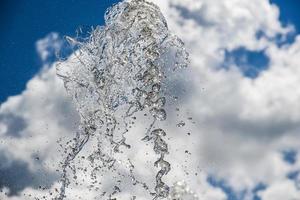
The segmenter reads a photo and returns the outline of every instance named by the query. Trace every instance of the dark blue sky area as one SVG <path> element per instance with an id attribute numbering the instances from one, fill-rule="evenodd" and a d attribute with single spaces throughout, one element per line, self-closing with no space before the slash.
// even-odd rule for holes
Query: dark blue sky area
<path id="1" fill-rule="evenodd" d="M 270 0 L 270 2 L 274 3 L 279 6 L 280 10 L 280 20 L 281 20 L 283 24 L 294 24 L 295 27 L 298 33 L 300 32 L 300 1 L 298 0 Z"/>
<path id="2" fill-rule="evenodd" d="M 89 26 L 103 24 L 103 16 L 106 8 L 119 0 L 0 0 L 0 21 L 1 25 L 0 36 L 1 37 L 0 48 L 0 103 L 4 101 L 9 96 L 18 94 L 24 90 L 27 81 L 40 70 L 41 64 L 35 50 L 35 42 L 44 37 L 51 32 L 57 32 L 63 35 L 74 35 L 76 30 L 80 26 Z M 281 14 L 281 19 L 285 24 L 290 23 L 294 23 L 299 33 L 300 29 L 300 11 L 299 13 L 300 4 L 300 0 L 272 0 L 271 2 L 275 3 L 280 6 Z"/>
<path id="3" fill-rule="evenodd" d="M 35 42 L 44 37 L 51 32 L 57 32 L 63 35 L 75 35 L 76 29 L 80 26 L 85 26 L 100 25 L 104 23 L 103 16 L 107 8 L 118 0 L 0 0 L 0 21 L 1 25 L 0 36 L 1 40 L 0 45 L 0 103 L 4 101 L 9 96 L 19 94 L 25 87 L 27 81 L 40 70 L 41 65 L 35 49 Z"/>

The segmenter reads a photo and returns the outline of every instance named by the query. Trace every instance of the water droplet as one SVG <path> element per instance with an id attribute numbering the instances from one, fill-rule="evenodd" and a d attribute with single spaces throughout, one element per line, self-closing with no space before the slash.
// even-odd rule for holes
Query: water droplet
<path id="1" fill-rule="evenodd" d="M 152 91 L 155 92 L 159 92 L 160 90 L 160 85 L 157 83 L 152 86 Z"/>
<path id="2" fill-rule="evenodd" d="M 176 126 L 180 128 L 181 127 L 185 126 L 185 122 L 181 121 L 176 125 Z"/>
<path id="3" fill-rule="evenodd" d="M 162 121 L 166 120 L 167 115 L 165 110 L 164 109 L 160 109 L 154 108 L 150 110 L 151 113 L 155 119 Z"/>
<path id="4" fill-rule="evenodd" d="M 151 134 L 157 136 L 166 136 L 166 134 L 164 130 L 160 129 L 156 129 L 152 131 Z"/>

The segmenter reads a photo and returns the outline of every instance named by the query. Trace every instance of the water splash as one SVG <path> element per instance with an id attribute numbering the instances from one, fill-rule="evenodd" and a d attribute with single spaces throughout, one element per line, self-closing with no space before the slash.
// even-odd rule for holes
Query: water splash
<path id="1" fill-rule="evenodd" d="M 71 174 L 73 179 L 77 178 L 76 173 L 77 169 L 74 161 L 85 146 L 91 146 L 92 140 L 98 141 L 93 146 L 93 152 L 86 158 L 90 163 L 91 169 L 91 179 L 97 182 L 99 173 L 118 171 L 120 165 L 128 167 L 132 184 L 141 186 L 152 194 L 155 199 L 168 197 L 170 188 L 162 179 L 171 169 L 171 164 L 164 159 L 168 153 L 168 145 L 165 139 L 167 133 L 159 127 L 159 122 L 167 119 L 167 114 L 164 108 L 166 103 L 166 86 L 164 81 L 170 72 L 174 73 L 179 69 L 188 66 L 188 55 L 181 40 L 169 32 L 166 21 L 157 6 L 144 0 L 133 0 L 119 3 L 108 10 L 105 15 L 105 26 L 93 29 L 88 38 L 75 38 L 67 37 L 66 39 L 77 49 L 69 59 L 57 65 L 57 75 L 63 79 L 67 91 L 75 103 L 81 119 L 79 129 L 74 139 L 65 150 L 67 156 L 62 163 L 61 189 L 56 199 L 61 200 L 66 197 L 66 190 L 70 184 Z M 135 114 L 142 111 L 152 116 L 153 120 L 145 134 L 144 141 L 154 144 L 153 149 L 158 156 L 157 160 L 154 164 L 159 170 L 156 175 L 156 184 L 153 192 L 146 184 L 138 180 L 134 174 L 134 166 L 129 159 L 119 159 L 118 154 L 123 153 L 122 149 L 131 147 L 126 140 L 126 134 L 130 131 L 131 125 L 136 118 Z M 120 185 L 121 180 L 117 180 L 112 193 L 107 194 L 105 190 L 102 196 L 107 195 L 110 200 L 116 193 L 121 192 Z M 118 176 L 123 177 L 126 176 L 118 172 Z"/>

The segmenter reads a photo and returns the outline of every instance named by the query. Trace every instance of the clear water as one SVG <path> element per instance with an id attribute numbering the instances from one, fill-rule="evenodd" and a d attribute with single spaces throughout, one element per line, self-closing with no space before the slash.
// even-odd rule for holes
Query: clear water
<path id="1" fill-rule="evenodd" d="M 183 183 L 178 183 L 173 186 L 169 186 L 164 182 L 164 178 L 171 169 L 171 164 L 167 160 L 168 151 L 167 134 L 160 126 L 161 122 L 167 120 L 168 114 L 165 109 L 167 92 L 165 80 L 169 73 L 176 73 L 180 69 L 187 67 L 188 63 L 188 55 L 181 40 L 170 32 L 164 17 L 156 5 L 142 0 L 133 0 L 119 3 L 110 8 L 105 15 L 105 26 L 97 27 L 91 31 L 89 37 L 66 38 L 76 49 L 71 57 L 57 65 L 57 75 L 63 80 L 67 91 L 74 101 L 81 120 L 78 131 L 74 139 L 64 146 L 65 158 L 61 164 L 61 187 L 55 199 L 60 200 L 67 198 L 66 191 L 74 181 L 76 186 L 82 182 L 77 175 L 80 171 L 91 183 L 89 189 L 97 191 L 99 195 L 98 199 L 116 199 L 115 196 L 122 191 L 125 186 L 121 183 L 130 181 L 132 185 L 148 192 L 152 199 L 182 199 L 187 195 L 194 196 Z M 129 144 L 126 136 L 131 130 L 134 123 L 139 121 L 141 113 L 149 117 L 151 122 L 142 138 L 136 138 L 144 141 L 145 146 L 150 144 L 157 157 L 154 165 L 157 169 L 157 173 L 153 175 L 155 182 L 153 189 L 149 184 L 138 179 L 135 174 L 135 165 L 126 154 L 126 150 L 135 145 L 134 143 Z M 86 157 L 80 155 L 84 148 L 88 153 Z M 106 181 L 112 183 L 110 186 L 104 187 Z M 133 191 L 130 199 L 137 199 Z M 185 126 L 181 122 L 178 126 Z"/>

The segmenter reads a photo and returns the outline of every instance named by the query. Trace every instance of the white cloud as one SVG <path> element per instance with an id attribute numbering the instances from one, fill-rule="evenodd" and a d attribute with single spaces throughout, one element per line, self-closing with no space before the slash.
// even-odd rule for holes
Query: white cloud
<path id="1" fill-rule="evenodd" d="M 278 47 L 274 38 L 278 35 L 285 35 L 294 31 L 292 26 L 285 27 L 279 22 L 279 8 L 266 0 L 228 0 L 224 1 L 210 0 L 168 0 L 164 1 L 152 0 L 160 6 L 172 30 L 184 40 L 191 55 L 191 66 L 171 88 L 180 86 L 186 89 L 179 99 L 180 115 L 173 114 L 169 117 L 172 121 L 167 127 L 170 138 L 170 147 L 171 153 L 168 157 L 173 167 L 168 181 L 172 182 L 184 179 L 201 199 L 210 200 L 221 200 L 226 199 L 223 191 L 208 184 L 206 180 L 210 174 L 225 180 L 236 191 L 248 189 L 248 199 L 252 196 L 251 191 L 258 183 L 267 184 L 267 189 L 258 193 L 263 200 L 285 199 L 290 200 L 299 198 L 299 191 L 294 183 L 286 178 L 287 173 L 300 169 L 300 155 L 293 166 L 283 161 L 281 151 L 288 149 L 300 150 L 299 130 L 300 118 L 300 67 L 300 39 L 298 35 L 294 43 Z M 50 171 L 55 169 L 59 160 L 56 140 L 63 136 L 70 137 L 76 128 L 77 116 L 66 95 L 62 83 L 55 75 L 55 69 L 51 67 L 43 70 L 29 82 L 25 91 L 19 95 L 8 99 L 0 108 L 0 116 L 12 116 L 24 119 L 26 125 L 20 131 L 21 137 L 12 137 L 7 123 L 0 122 L 0 149 L 15 159 L 23 160 L 29 164 L 31 170 L 36 170 L 36 162 L 32 157 L 37 154 L 43 159 Z M 255 79 L 244 77 L 239 70 L 233 67 L 228 70 L 220 69 L 224 59 L 224 49 L 231 50 L 242 46 L 249 50 L 265 50 L 271 65 Z M 151 174 L 154 169 L 145 166 L 143 151 L 128 151 L 131 158 L 136 162 L 138 174 Z M 57 36 L 52 36 L 36 44 L 43 60 L 48 57 L 47 49 L 50 41 Z M 144 148 L 143 143 L 133 142 L 144 133 L 140 131 L 128 138 L 131 143 L 135 143 L 134 149 Z M 185 120 L 186 126 L 180 129 L 174 125 L 181 120 Z M 263 31 L 266 37 L 256 38 L 258 31 Z M 28 188 L 29 194 L 38 192 Z M 170 106 L 169 111 L 173 113 L 175 108 Z M 187 148 L 191 155 L 184 153 Z M 186 120 L 191 116 L 194 120 Z M 185 133 L 191 132 L 190 137 Z M 185 167 L 189 173 L 185 174 Z"/>
<path id="2" fill-rule="evenodd" d="M 73 133 L 77 128 L 76 122 L 78 121 L 78 117 L 65 93 L 62 82 L 56 76 L 56 70 L 52 67 L 48 69 L 48 62 L 39 73 L 28 82 L 25 90 L 20 95 L 9 97 L 7 101 L 0 105 L 0 157 L 2 158 L 0 168 L 2 173 L 12 173 L 13 170 L 20 170 L 18 179 L 15 179 L 13 173 L 9 176 L 1 174 L 3 181 L 0 186 L 6 182 L 13 184 L 12 188 L 19 190 L 25 185 L 37 187 L 38 184 L 47 185 L 56 179 L 57 174 L 55 172 L 62 157 L 57 140 L 61 137 L 68 139 L 72 137 Z M 36 43 L 38 47 L 45 46 L 50 49 L 52 45 L 58 48 L 56 43 L 53 44 L 53 33 L 46 38 Z M 38 48 L 39 55 L 45 54 L 46 49 Z M 24 182 L 29 177 L 33 177 L 28 180 Z M 57 43 L 60 43 L 56 37 Z"/>
<path id="3" fill-rule="evenodd" d="M 267 1 L 208 1 L 202 0 L 180 1 L 166 1 L 162 2 L 153 0 L 155 2 L 162 5 L 163 11 L 171 28 L 184 40 L 191 53 L 193 77 L 194 90 L 190 93 L 186 92 L 189 96 L 186 108 L 196 117 L 199 123 L 193 132 L 197 134 L 198 140 L 197 144 L 201 165 L 205 167 L 207 171 L 212 171 L 228 181 L 234 188 L 240 190 L 253 187 L 260 182 L 264 182 L 270 185 L 277 180 L 286 180 L 286 174 L 292 168 L 287 163 L 283 162 L 280 153 L 283 149 L 292 148 L 299 150 L 299 106 L 300 90 L 296 87 L 300 84 L 299 59 L 299 38 L 292 44 L 287 44 L 280 48 L 273 37 L 280 34 L 284 35 L 294 31 L 292 26 L 283 27 L 279 20 L 279 9 Z M 224 60 L 224 49 L 231 50 L 241 47 L 254 51 L 265 50 L 270 60 L 270 65 L 268 70 L 261 73 L 257 79 L 253 80 L 243 76 L 237 69 L 232 68 L 227 71 L 218 69 Z M 256 35 L 259 31 L 263 31 L 268 37 L 257 38 Z"/>
<path id="4" fill-rule="evenodd" d="M 46 38 L 41 39 L 36 42 L 36 49 L 40 57 L 43 62 L 47 62 L 49 58 L 55 56 L 55 54 L 59 52 L 62 47 L 64 43 L 62 39 L 60 37 L 58 33 L 54 32 L 50 33 L 45 37 Z"/>
<path id="5" fill-rule="evenodd" d="M 289 200 L 295 200 L 299 199 L 300 195 L 300 191 L 296 189 L 293 182 L 285 180 L 285 181 L 276 182 L 272 184 L 272 186 L 266 189 L 266 191 L 261 192 L 260 195 L 263 200 L 280 200 L 284 199 Z"/>
<path id="6" fill-rule="evenodd" d="M 32 154 L 35 154 L 41 156 L 41 158 L 49 158 L 56 159 L 57 155 L 55 154 L 57 147 L 56 141 L 60 136 L 64 136 L 75 130 L 76 116 L 74 110 L 66 97 L 62 82 L 56 78 L 55 69 L 53 68 L 42 70 L 37 76 L 28 82 L 26 90 L 21 95 L 10 97 L 6 102 L 1 105 L 0 112 L 0 116 L 9 116 L 11 120 L 15 117 L 20 118 L 25 121 L 25 126 L 19 130 L 21 137 L 14 137 L 11 135 L 16 134 L 7 129 L 5 135 L 2 134 L 2 142 L 1 149 L 10 151 L 15 159 L 20 159 L 29 163 L 33 168 L 35 161 Z"/>

